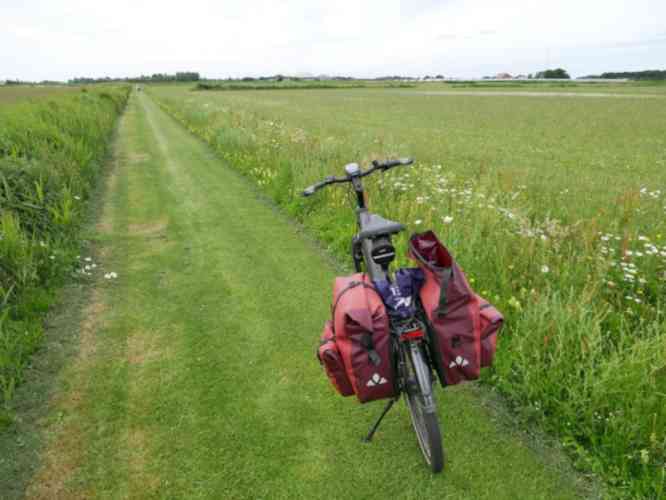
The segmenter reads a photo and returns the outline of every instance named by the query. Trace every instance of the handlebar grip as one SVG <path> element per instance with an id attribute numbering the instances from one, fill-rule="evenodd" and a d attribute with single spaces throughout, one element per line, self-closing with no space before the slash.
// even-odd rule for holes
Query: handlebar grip
<path id="1" fill-rule="evenodd" d="M 402 158 L 400 159 L 392 160 L 388 160 L 381 162 L 375 160 L 373 163 L 374 166 L 383 170 L 387 170 L 396 166 L 403 165 L 408 165 L 412 164 L 414 160 L 411 158 Z"/>
<path id="2" fill-rule="evenodd" d="M 304 190 L 302 194 L 304 197 L 308 197 L 314 194 L 318 190 L 329 184 L 330 184 L 336 181 L 336 178 L 333 176 L 327 176 L 324 180 L 314 184 L 308 187 Z"/>

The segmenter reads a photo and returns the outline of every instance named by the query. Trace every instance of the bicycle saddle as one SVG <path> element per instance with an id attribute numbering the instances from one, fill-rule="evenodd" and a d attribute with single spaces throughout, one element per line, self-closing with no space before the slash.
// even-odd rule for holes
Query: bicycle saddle
<path id="1" fill-rule="evenodd" d="M 358 234 L 358 239 L 373 238 L 379 235 L 395 234 L 405 229 L 404 225 L 397 222 L 386 219 L 378 215 L 367 212 L 361 212 L 360 217 L 361 226 L 362 230 Z"/>

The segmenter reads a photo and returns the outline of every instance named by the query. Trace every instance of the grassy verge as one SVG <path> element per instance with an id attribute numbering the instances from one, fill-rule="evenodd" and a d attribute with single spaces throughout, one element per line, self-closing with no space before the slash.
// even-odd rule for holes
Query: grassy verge
<path id="1" fill-rule="evenodd" d="M 414 169 L 394 172 L 369 184 L 371 206 L 379 212 L 409 223 L 415 230 L 432 226 L 455 251 L 478 291 L 492 299 L 507 316 L 508 327 L 502 339 L 497 365 L 485 379 L 503 392 L 527 420 L 538 422 L 561 439 L 581 469 L 599 472 L 621 497 L 657 498 L 666 492 L 666 310 L 666 227 L 661 145 L 656 110 L 662 103 L 612 102 L 579 103 L 564 99 L 546 102 L 464 98 L 442 104 L 428 98 L 363 95 L 294 94 L 284 98 L 265 93 L 251 100 L 239 94 L 211 97 L 153 88 L 151 92 L 168 111 L 309 228 L 342 258 L 346 257 L 351 226 L 347 199 L 343 191 L 332 189 L 308 202 L 297 196 L 300 189 L 352 160 L 414 153 L 424 160 Z M 445 141 L 441 139 L 441 115 L 451 121 Z M 463 168 L 448 168 L 458 161 Z"/>
<path id="2" fill-rule="evenodd" d="M 34 102 L 19 103 L 0 109 L 0 401 L 4 410 L 0 410 L 0 426 L 9 419 L 6 409 L 31 354 L 39 345 L 42 335 L 42 319 L 53 299 L 53 290 L 69 276 L 83 276 L 89 273 L 88 263 L 77 258 L 79 228 L 83 211 L 91 193 L 117 119 L 127 99 L 129 88 L 109 88 L 58 95 Z"/>

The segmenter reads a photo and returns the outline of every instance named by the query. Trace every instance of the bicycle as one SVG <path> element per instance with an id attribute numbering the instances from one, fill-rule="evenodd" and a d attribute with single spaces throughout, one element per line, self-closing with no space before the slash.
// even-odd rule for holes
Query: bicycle
<path id="1" fill-rule="evenodd" d="M 445 457 L 433 388 L 433 369 L 424 313 L 416 296 L 417 312 L 411 317 L 399 320 L 389 314 L 389 322 L 393 349 L 394 363 L 397 368 L 397 395 L 390 400 L 364 440 L 370 442 L 385 415 L 404 393 L 413 428 L 417 436 L 418 443 L 426 462 L 434 473 L 440 473 L 444 467 Z M 395 258 L 395 250 L 392 244 L 392 236 L 404 230 L 404 225 L 372 213 L 367 209 L 362 178 L 376 172 L 385 172 L 394 167 L 412 165 L 413 159 L 373 161 L 372 167 L 364 171 L 355 162 L 345 166 L 346 177 L 329 176 L 304 190 L 303 196 L 309 197 L 322 188 L 334 184 L 346 183 L 351 185 L 356 195 L 356 217 L 358 232 L 352 239 L 351 252 L 356 271 L 361 273 L 364 268 L 374 284 L 384 279 L 391 283 L 393 276 L 390 266 Z"/>

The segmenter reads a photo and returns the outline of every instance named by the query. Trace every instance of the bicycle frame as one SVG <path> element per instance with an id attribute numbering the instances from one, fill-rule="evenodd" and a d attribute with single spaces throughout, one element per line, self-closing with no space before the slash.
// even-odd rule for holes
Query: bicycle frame
<path id="1" fill-rule="evenodd" d="M 404 392 L 412 422 L 420 447 L 427 462 L 435 473 L 442 471 L 444 457 L 432 383 L 430 355 L 425 326 L 418 313 L 412 317 L 401 321 L 389 316 L 389 321 L 394 360 L 398 380 L 397 395 L 389 400 L 384 410 L 364 440 L 370 441 L 385 415 Z M 366 273 L 373 282 L 387 281 L 392 283 L 393 277 L 390 267 L 395 257 L 395 250 L 391 241 L 391 236 L 405 229 L 402 224 L 384 219 L 378 215 L 370 213 L 366 205 L 362 177 L 370 174 L 377 170 L 385 171 L 395 166 L 412 164 L 413 159 L 403 159 L 381 162 L 373 161 L 373 168 L 364 172 L 354 163 L 348 164 L 345 168 L 347 176 L 340 178 L 330 176 L 302 191 L 304 196 L 311 196 L 319 189 L 331 184 L 344 183 L 351 183 L 356 196 L 356 221 L 359 232 L 352 239 L 351 251 L 356 271 L 362 272 L 361 264 L 364 264 Z"/>
<path id="2" fill-rule="evenodd" d="M 357 240 L 355 236 L 355 240 L 352 244 L 352 253 L 354 253 L 354 245 L 360 245 L 360 247 L 367 273 L 373 281 L 384 280 L 391 280 L 391 273 L 387 270 L 385 271 L 381 266 L 375 263 L 372 257 L 372 251 L 374 247 L 374 241 L 370 238 L 364 238 Z M 360 233 L 365 229 L 363 213 L 369 214 L 365 201 L 365 194 L 361 178 L 352 178 L 352 185 L 356 194 L 357 204 L 356 213 L 357 225 Z M 357 257 L 353 255 L 357 271 L 361 271 L 357 262 Z M 391 240 L 390 235 L 383 235 L 390 242 Z"/>
<path id="3" fill-rule="evenodd" d="M 414 367 L 416 377 L 425 400 L 427 411 L 434 411 L 435 407 L 432 386 L 430 382 L 430 368 L 427 363 L 428 356 L 426 352 L 428 348 L 421 338 L 405 341 L 400 339 L 395 327 L 391 321 L 391 329 L 400 367 L 401 378 L 405 377 L 405 370 L 406 356 L 410 355 L 414 359 L 426 359 L 425 363 L 419 363 Z M 374 262 L 372 255 L 374 240 L 368 237 L 362 238 L 355 236 L 352 243 L 352 252 L 357 271 L 360 271 L 359 260 L 354 253 L 359 246 L 367 273 L 373 281 L 384 280 L 391 280 L 391 273 L 389 267 L 384 268 Z M 357 204 L 356 213 L 357 225 L 359 229 L 359 235 L 365 229 L 364 214 L 370 214 L 366 205 L 363 184 L 360 178 L 352 177 L 352 185 L 356 195 Z M 378 234 L 377 236 L 386 240 L 391 241 L 391 234 Z M 417 353 L 424 355 L 417 357 Z M 406 349 L 400 347 L 404 344 Z"/>

